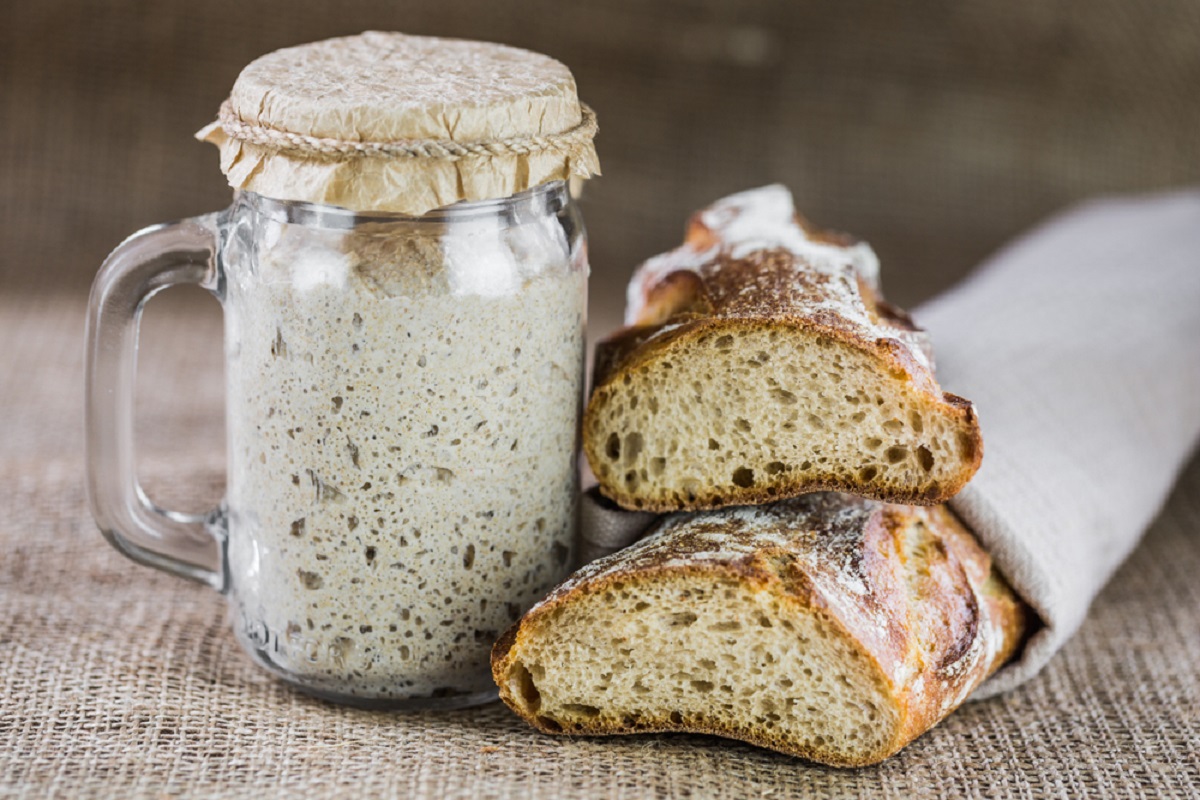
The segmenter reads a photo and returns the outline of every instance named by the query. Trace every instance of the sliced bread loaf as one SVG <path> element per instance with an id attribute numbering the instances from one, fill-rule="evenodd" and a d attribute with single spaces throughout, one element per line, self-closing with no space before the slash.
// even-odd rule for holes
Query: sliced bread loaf
<path id="1" fill-rule="evenodd" d="M 896 506 L 828 492 L 762 506 L 669 516 L 641 542 L 581 569 L 523 617 L 494 647 L 491 667 L 503 701 L 535 727 L 548 733 L 593 734 L 682 731 L 723 735 L 836 766 L 866 765 L 886 758 L 942 719 L 1015 652 L 1025 625 L 1025 611 L 972 536 L 945 509 Z"/>
<path id="2" fill-rule="evenodd" d="M 760 503 L 818 490 L 842 490 L 894 502 L 933 504 L 954 496 L 978 469 L 983 445 L 974 409 L 967 400 L 942 392 L 935 379 L 928 339 L 905 314 L 878 297 L 878 262 L 868 246 L 812 228 L 796 216 L 788 190 L 773 186 L 730 196 L 693 217 L 684 246 L 645 263 L 630 282 L 625 329 L 598 345 L 593 389 L 584 420 L 584 449 L 604 494 L 625 508 L 662 511 Z"/>

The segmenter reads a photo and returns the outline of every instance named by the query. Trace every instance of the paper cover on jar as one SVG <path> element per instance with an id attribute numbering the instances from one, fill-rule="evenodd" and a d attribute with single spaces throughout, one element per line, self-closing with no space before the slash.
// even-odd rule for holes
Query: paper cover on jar
<path id="1" fill-rule="evenodd" d="M 232 187 L 280 199 L 337 205 L 356 211 L 384 211 L 417 214 L 458 202 L 503 198 L 546 182 L 596 176 L 600 170 L 593 143 L 596 128 L 595 115 L 579 101 L 573 76 L 563 64 L 546 56 L 498 44 L 379 32 L 371 32 L 278 50 L 254 61 L 241 72 L 217 119 L 196 136 L 220 147 L 221 167 Z"/>

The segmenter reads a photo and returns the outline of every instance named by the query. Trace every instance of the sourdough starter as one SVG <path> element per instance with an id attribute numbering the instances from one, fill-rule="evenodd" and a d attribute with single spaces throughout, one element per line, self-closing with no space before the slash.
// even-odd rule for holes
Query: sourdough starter
<path id="1" fill-rule="evenodd" d="M 491 690 L 488 653 L 501 632 L 569 572 L 575 521 L 577 424 L 581 392 L 586 266 L 571 254 L 556 219 L 544 218 L 506 229 L 493 221 L 459 222 L 434 236 L 365 227 L 335 232 L 265 221 L 257 247 L 258 272 L 229 277 L 227 316 L 230 477 L 228 562 L 238 634 L 263 663 L 318 693 L 378 700 L 455 696 Z"/>

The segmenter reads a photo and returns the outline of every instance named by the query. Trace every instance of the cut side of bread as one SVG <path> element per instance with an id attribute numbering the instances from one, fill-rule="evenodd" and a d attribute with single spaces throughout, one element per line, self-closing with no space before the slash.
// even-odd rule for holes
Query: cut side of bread
<path id="1" fill-rule="evenodd" d="M 868 246 L 814 230 L 796 216 L 786 188 L 768 187 L 724 199 L 692 219 L 685 246 L 643 264 L 631 283 L 626 328 L 598 345 L 593 388 L 584 421 L 584 450 L 604 494 L 625 508 L 658 511 L 706 509 L 767 502 L 813 491 L 838 489 L 892 502 L 935 504 L 955 495 L 979 468 L 983 447 L 977 418 L 970 402 L 942 391 L 935 380 L 928 338 L 903 313 L 878 297 L 877 263 Z"/>
<path id="2" fill-rule="evenodd" d="M 638 544 L 583 568 L 509 630 L 492 651 L 493 674 L 505 703 L 539 730 L 564 734 L 620 734 L 659 731 L 695 732 L 731 737 L 834 766 L 866 765 L 885 759 L 947 715 L 1015 652 L 1025 627 L 1025 611 L 974 539 L 946 509 L 896 506 L 827 492 L 767 505 L 669 517 Z"/>

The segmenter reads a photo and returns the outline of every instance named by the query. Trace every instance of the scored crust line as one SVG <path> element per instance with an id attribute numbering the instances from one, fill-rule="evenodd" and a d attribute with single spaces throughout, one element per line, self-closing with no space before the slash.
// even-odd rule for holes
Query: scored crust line
<path id="1" fill-rule="evenodd" d="M 599 129 L 596 115 L 589 106 L 581 103 L 581 121 L 574 127 L 559 133 L 542 136 L 523 136 L 463 143 L 445 139 L 407 139 L 385 142 L 355 141 L 310 136 L 248 123 L 241 119 L 233 109 L 230 100 L 226 99 L 221 105 L 218 120 L 224 132 L 232 139 L 280 151 L 308 155 L 328 155 L 393 159 L 424 158 L 456 161 L 467 158 L 535 154 L 541 152 L 572 149 L 593 139 Z"/>

